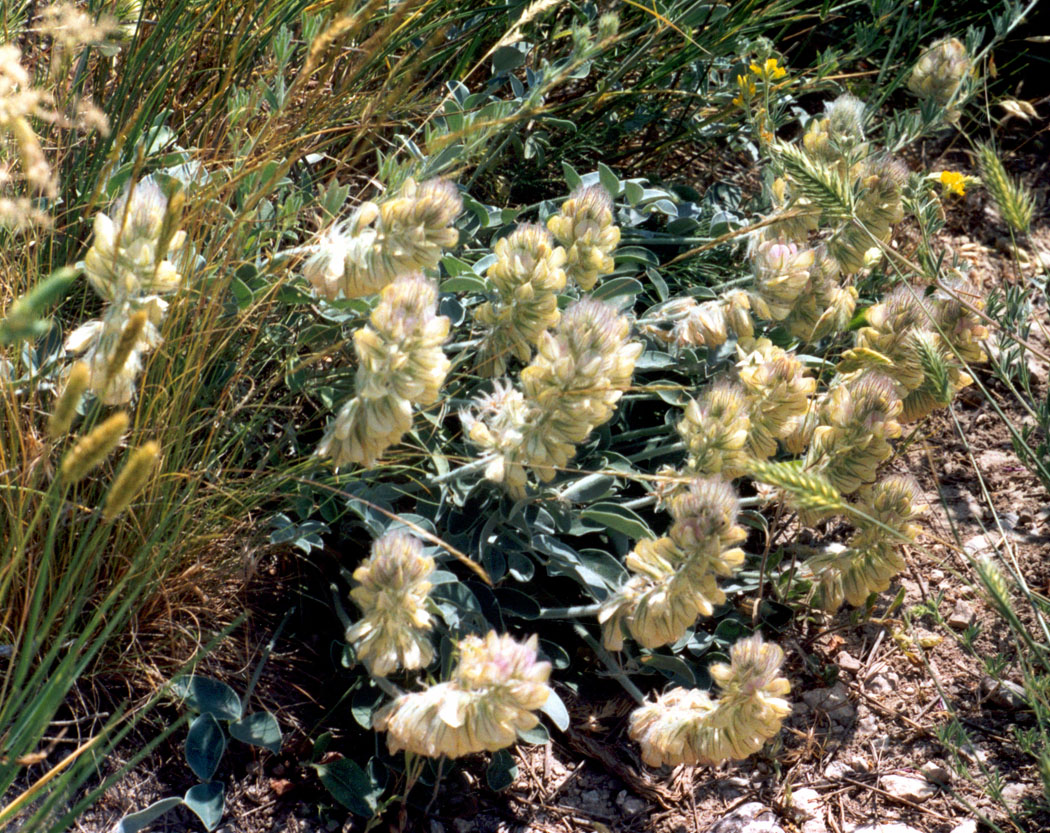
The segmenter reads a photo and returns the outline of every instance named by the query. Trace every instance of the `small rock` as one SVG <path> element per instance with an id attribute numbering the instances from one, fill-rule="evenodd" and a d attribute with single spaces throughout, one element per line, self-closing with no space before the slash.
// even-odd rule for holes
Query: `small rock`
<path id="1" fill-rule="evenodd" d="M 929 580 L 932 582 L 938 582 L 944 579 L 945 575 L 944 571 L 937 569 L 935 569 L 929 572 Z"/>
<path id="2" fill-rule="evenodd" d="M 791 806 L 809 817 L 802 822 L 801 829 L 804 833 L 824 833 L 827 829 L 819 793 L 815 790 L 810 788 L 803 788 L 791 793 Z"/>
<path id="3" fill-rule="evenodd" d="M 874 694 L 883 694 L 891 692 L 895 690 L 899 681 L 899 676 L 891 671 L 884 674 L 879 674 L 867 680 L 864 684 L 865 689 Z"/>
<path id="4" fill-rule="evenodd" d="M 836 760 L 830 763 L 824 770 L 824 776 L 830 780 L 838 780 L 846 776 L 852 775 L 853 769 L 850 765 L 843 761 Z"/>
<path id="5" fill-rule="evenodd" d="M 725 796 L 729 798 L 734 798 L 743 795 L 751 786 L 750 781 L 745 778 L 734 776 L 721 779 L 718 785 L 718 790 Z"/>
<path id="6" fill-rule="evenodd" d="M 645 811 L 648 807 L 646 802 L 636 797 L 631 795 L 625 790 L 621 790 L 616 797 L 616 805 L 621 808 L 626 815 L 630 816 L 637 815 Z"/>
<path id="7" fill-rule="evenodd" d="M 948 626 L 956 630 L 965 630 L 973 624 L 976 618 L 976 612 L 971 604 L 963 600 L 959 600 L 956 604 L 952 612 L 947 621 Z"/>
<path id="8" fill-rule="evenodd" d="M 1002 798 L 1005 804 L 1011 808 L 1016 808 L 1020 803 L 1027 789 L 1024 784 L 1016 783 L 1008 783 L 1002 789 Z"/>
<path id="9" fill-rule="evenodd" d="M 594 809 L 600 808 L 604 804 L 602 794 L 597 790 L 586 790 L 581 795 L 581 804 L 587 807 Z"/>
<path id="10" fill-rule="evenodd" d="M 813 710 L 823 710 L 833 721 L 842 725 L 846 725 L 852 722 L 856 714 L 856 710 L 849 701 L 847 689 L 843 683 L 840 682 L 829 688 L 813 689 L 803 693 L 803 699 Z"/>
<path id="11" fill-rule="evenodd" d="M 849 760 L 850 767 L 856 772 L 865 773 L 870 771 L 870 764 L 868 760 L 862 756 L 858 755 L 854 755 Z"/>
<path id="12" fill-rule="evenodd" d="M 982 699 L 989 704 L 1002 708 L 1015 710 L 1025 708 L 1027 703 L 1023 687 L 1008 680 L 996 680 L 986 674 L 981 680 L 979 688 Z"/>
<path id="13" fill-rule="evenodd" d="M 918 803 L 922 802 L 936 794 L 936 788 L 924 779 L 901 775 L 886 775 L 880 781 L 880 787 L 895 797 Z"/>
<path id="14" fill-rule="evenodd" d="M 861 662 L 845 651 L 841 651 L 836 658 L 836 664 L 843 670 L 854 673 L 860 670 L 862 666 Z"/>
<path id="15" fill-rule="evenodd" d="M 453 824 L 456 829 L 457 833 L 471 833 L 474 829 L 473 821 L 460 818 L 453 820 Z"/>
<path id="16" fill-rule="evenodd" d="M 847 833 L 923 833 L 912 826 L 901 823 L 876 823 L 874 824 L 868 824 L 852 827 L 847 827 Z"/>
<path id="17" fill-rule="evenodd" d="M 429 819 L 429 833 L 445 833 L 445 828 L 443 824 L 439 821 L 435 819 Z"/>
<path id="18" fill-rule="evenodd" d="M 967 819 L 952 829 L 951 833 L 977 833 L 977 821 L 972 819 Z"/>
<path id="19" fill-rule="evenodd" d="M 774 814 L 767 808 L 759 802 L 749 802 L 737 808 L 731 813 L 716 822 L 708 829 L 706 833 L 785 833 L 782 827 L 776 823 Z"/>
<path id="20" fill-rule="evenodd" d="M 963 543 L 963 548 L 968 556 L 975 557 L 994 549 L 994 545 L 989 541 L 989 537 L 983 533 L 972 537 Z"/>
<path id="21" fill-rule="evenodd" d="M 875 734 L 879 728 L 878 720 L 874 714 L 869 713 L 858 720 L 857 729 L 859 736 L 867 736 Z"/>
<path id="22" fill-rule="evenodd" d="M 919 769 L 927 781 L 938 786 L 946 786 L 950 784 L 952 779 L 951 771 L 940 760 L 928 761 Z"/>

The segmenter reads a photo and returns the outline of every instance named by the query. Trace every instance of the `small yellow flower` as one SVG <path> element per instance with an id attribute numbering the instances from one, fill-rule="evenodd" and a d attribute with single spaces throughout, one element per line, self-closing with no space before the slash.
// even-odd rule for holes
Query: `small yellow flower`
<path id="1" fill-rule="evenodd" d="M 740 107 L 744 107 L 747 102 L 756 94 L 756 85 L 749 75 L 737 75 L 736 81 L 739 89 L 739 95 L 732 100 L 733 104 Z"/>
<path id="2" fill-rule="evenodd" d="M 750 70 L 761 79 L 765 81 L 776 80 L 785 76 L 788 72 L 783 67 L 779 66 L 777 58 L 767 58 L 762 66 L 755 63 L 750 64 Z"/>
<path id="3" fill-rule="evenodd" d="M 963 174 L 953 171 L 946 170 L 939 173 L 938 180 L 944 189 L 944 193 L 954 194 L 960 197 L 965 196 L 965 189 L 967 182 L 967 177 Z"/>

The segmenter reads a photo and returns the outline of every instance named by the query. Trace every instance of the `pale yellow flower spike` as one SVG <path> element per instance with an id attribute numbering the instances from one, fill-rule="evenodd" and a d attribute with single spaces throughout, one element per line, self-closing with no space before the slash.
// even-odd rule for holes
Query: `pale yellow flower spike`
<path id="1" fill-rule="evenodd" d="M 629 736 L 640 744 L 643 761 L 651 766 L 716 765 L 730 759 L 743 759 L 756 752 L 779 731 L 783 720 L 790 712 L 791 706 L 783 697 L 790 692 L 790 681 L 778 675 L 785 655 L 777 645 L 763 642 L 759 634 L 735 643 L 730 650 L 730 664 L 713 664 L 708 671 L 723 692 L 717 700 L 712 700 L 705 690 L 674 688 L 634 711 L 630 718 Z"/>
<path id="2" fill-rule="evenodd" d="M 551 665 L 537 660 L 538 641 L 535 635 L 525 642 L 517 642 L 510 636 L 490 632 L 486 637 L 468 636 L 458 643 L 459 661 L 449 681 L 433 685 L 421 691 L 402 695 L 375 715 L 373 726 L 378 731 L 386 731 L 388 748 L 392 754 L 402 749 L 422 756 L 455 758 L 483 751 L 496 751 L 514 744 L 518 732 L 534 728 L 539 721 L 536 711 L 545 705 L 551 693 L 548 683 Z"/>
<path id="3" fill-rule="evenodd" d="M 524 496 L 529 469 L 543 482 L 550 482 L 574 455 L 575 449 L 595 428 L 610 419 L 620 398 L 630 384 L 636 360 L 644 346 L 630 340 L 630 322 L 610 306 L 586 297 L 567 308 L 555 332 L 542 332 L 536 357 L 521 373 L 521 392 L 497 383 L 494 393 L 476 400 L 472 408 L 461 412 L 461 420 L 471 440 L 490 458 L 485 474 L 488 479 L 503 484 L 513 496 Z"/>
<path id="4" fill-rule="evenodd" d="M 567 254 L 545 227 L 534 224 L 523 224 L 492 247 L 497 259 L 486 274 L 497 290 L 500 298 L 494 302 L 486 302 L 475 308 L 475 319 L 486 331 L 479 352 L 479 372 L 487 376 L 499 376 L 505 372 L 509 359 L 514 358 L 527 363 L 542 335 L 549 329 L 557 325 L 560 317 L 556 296 L 567 283 L 566 265 Z"/>
<path id="5" fill-rule="evenodd" d="M 592 185 L 574 190 L 559 212 L 548 219 L 547 227 L 567 253 L 566 274 L 584 291 L 590 291 L 601 276 L 613 272 L 615 265 L 612 255 L 620 241 L 620 229 L 613 221 L 613 202 L 607 191 L 600 185 Z"/>
<path id="6" fill-rule="evenodd" d="M 383 677 L 402 669 L 413 670 L 428 666 L 434 658 L 434 651 L 428 635 L 433 625 L 433 619 L 427 607 L 431 585 L 429 578 L 435 567 L 434 559 L 423 555 L 422 545 L 417 538 L 403 531 L 393 531 L 385 534 L 373 543 L 369 558 L 354 571 L 353 578 L 359 584 L 349 593 L 362 612 L 362 618 L 348 628 L 345 639 L 353 645 L 358 659 L 366 664 L 371 674 Z"/>
<path id="7" fill-rule="evenodd" d="M 451 364 L 441 348 L 449 333 L 450 323 L 447 317 L 437 315 L 437 290 L 434 283 L 420 275 L 408 275 L 400 278 L 384 287 L 380 301 L 370 316 L 370 324 L 355 331 L 353 339 L 359 363 L 355 378 L 355 396 L 341 407 L 334 421 L 329 425 L 317 450 L 318 456 L 330 458 L 337 469 L 353 462 L 371 468 L 387 448 L 397 443 L 411 428 L 414 409 L 435 404 Z"/>
<path id="8" fill-rule="evenodd" d="M 695 478 L 687 489 L 671 498 L 669 508 L 674 522 L 664 538 L 640 540 L 626 559 L 626 565 L 635 575 L 624 588 L 604 603 L 598 617 L 603 627 L 603 642 L 611 650 L 622 649 L 624 625 L 635 641 L 649 650 L 673 643 L 682 637 L 699 616 L 711 616 L 715 607 L 725 601 L 725 595 L 717 585 L 717 579 L 730 577 L 743 565 L 745 554 L 737 545 L 746 538 L 746 532 L 737 523 L 738 503 L 736 494 L 729 484 L 718 478 Z"/>
<path id="9" fill-rule="evenodd" d="M 312 254 L 303 265 L 303 275 L 319 294 L 329 299 L 362 297 L 374 294 L 398 278 L 436 267 L 444 251 L 454 246 L 458 240 L 458 231 L 451 226 L 462 209 L 462 201 L 454 185 L 444 179 L 434 179 L 418 184 L 410 178 L 402 186 L 398 193 L 377 203 L 366 202 L 357 207 L 348 219 L 332 226 L 320 235 Z"/>
<path id="10" fill-rule="evenodd" d="M 827 611 L 837 610 L 844 601 L 853 606 L 863 605 L 870 594 L 888 589 L 891 580 L 906 567 L 899 546 L 915 541 L 919 528 L 912 521 L 925 510 L 920 487 L 912 478 L 902 475 L 888 475 L 873 486 L 862 488 L 857 507 L 866 517 L 857 516 L 857 530 L 845 545 L 831 545 L 826 551 L 808 560 L 805 567 L 812 576 L 817 590 L 815 601 Z"/>
<path id="11" fill-rule="evenodd" d="M 794 420 L 806 414 L 811 396 L 816 390 L 816 379 L 806 374 L 804 366 L 791 354 L 772 344 L 767 338 L 740 342 L 739 349 L 742 357 L 737 366 L 739 379 L 750 399 L 748 449 L 754 458 L 767 459 L 776 452 L 777 440 L 789 436 L 795 428 Z"/>

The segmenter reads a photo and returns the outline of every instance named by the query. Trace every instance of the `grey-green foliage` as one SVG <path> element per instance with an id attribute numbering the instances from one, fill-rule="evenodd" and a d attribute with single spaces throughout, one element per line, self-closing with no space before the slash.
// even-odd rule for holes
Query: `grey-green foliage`
<path id="1" fill-rule="evenodd" d="M 213 778 L 227 748 L 227 735 L 241 742 L 278 753 L 281 747 L 282 737 L 277 718 L 267 711 L 244 714 L 242 700 L 231 687 L 220 681 L 196 675 L 176 679 L 171 689 L 194 716 L 190 722 L 184 747 L 185 762 L 202 782 L 188 789 L 184 796 L 163 799 L 140 811 L 124 816 L 116 827 L 116 833 L 137 833 L 164 814 L 178 806 L 185 806 L 198 816 L 207 830 L 214 830 L 221 821 L 224 805 L 224 785 Z"/>

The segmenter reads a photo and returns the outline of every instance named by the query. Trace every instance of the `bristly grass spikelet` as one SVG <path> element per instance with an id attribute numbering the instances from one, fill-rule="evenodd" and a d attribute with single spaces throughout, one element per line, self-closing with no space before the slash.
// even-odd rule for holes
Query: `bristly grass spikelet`
<path id="1" fill-rule="evenodd" d="M 837 513 L 846 511 L 847 507 L 841 495 L 824 476 L 802 470 L 802 463 L 798 461 L 770 462 L 758 460 L 749 462 L 748 473 L 756 480 L 776 487 L 785 493 L 790 503 L 802 510 L 824 513 Z"/>
<path id="2" fill-rule="evenodd" d="M 999 156 L 991 145 L 981 143 L 978 147 L 978 159 L 981 178 L 996 204 L 1002 217 L 1015 233 L 1025 234 L 1029 231 L 1034 213 L 1034 200 L 1030 192 L 1016 179 L 1008 175 Z"/>
<path id="3" fill-rule="evenodd" d="M 783 167 L 794 179 L 799 192 L 822 210 L 826 222 L 832 223 L 852 218 L 854 211 L 854 197 L 848 182 L 838 171 L 815 160 L 794 145 L 779 142 L 774 148 Z"/>
<path id="4" fill-rule="evenodd" d="M 87 390 L 90 380 L 90 370 L 86 362 L 78 361 L 73 366 L 68 375 L 61 395 L 55 405 L 54 410 L 49 420 L 49 433 L 52 439 L 57 440 L 66 434 L 71 426 L 76 415 L 76 410 L 82 396 Z"/>

